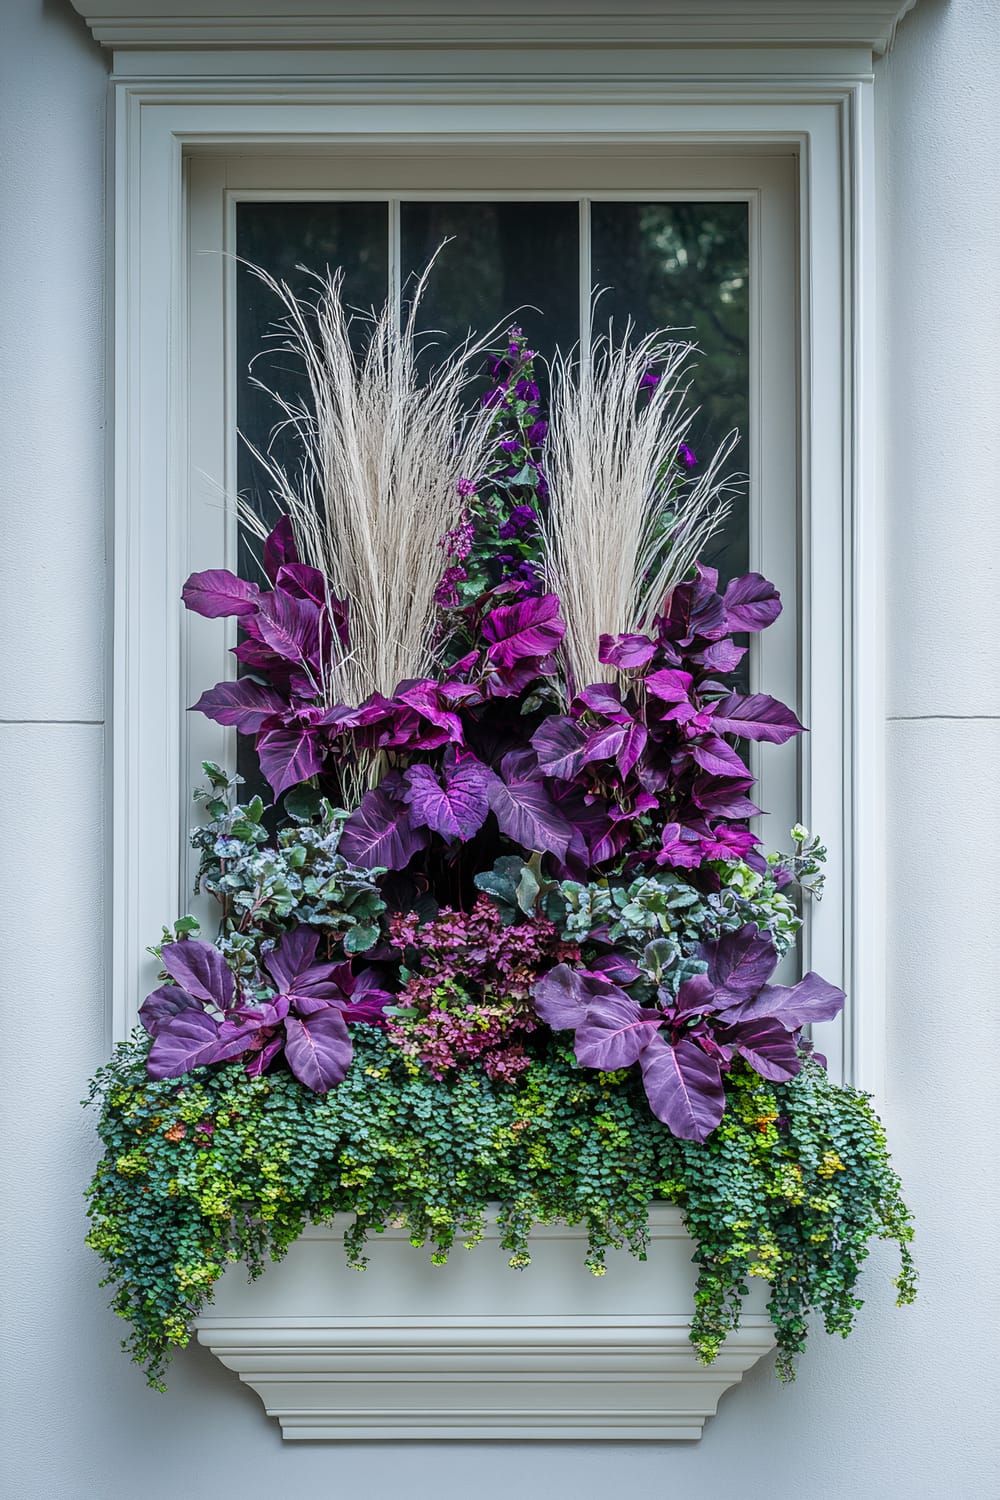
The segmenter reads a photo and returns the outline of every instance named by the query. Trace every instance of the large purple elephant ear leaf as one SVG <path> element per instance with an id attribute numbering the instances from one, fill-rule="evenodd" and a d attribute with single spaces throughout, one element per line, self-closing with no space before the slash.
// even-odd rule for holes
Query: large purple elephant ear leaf
<path id="1" fill-rule="evenodd" d="M 734 632 L 758 632 L 769 626 L 779 615 L 782 607 L 780 597 L 773 584 L 758 573 L 750 573 L 732 581 L 727 585 L 723 598 L 728 629 Z"/>
<path id="2" fill-rule="evenodd" d="M 338 851 L 354 865 L 364 869 L 402 870 L 414 855 L 429 842 L 427 829 L 414 826 L 406 805 L 393 799 L 381 786 L 366 793 L 360 805 L 345 822 Z"/>
<path id="3" fill-rule="evenodd" d="M 780 1022 L 767 1017 L 756 1020 L 741 1022 L 726 1032 L 726 1038 L 732 1042 L 741 1056 L 756 1072 L 769 1081 L 786 1082 L 801 1070 L 801 1061 L 793 1037 Z"/>
<path id="4" fill-rule="evenodd" d="M 192 707 L 192 711 L 199 712 L 223 725 L 234 725 L 242 734 L 257 734 L 268 718 L 280 713 L 288 707 L 288 701 L 272 688 L 264 686 L 247 677 L 236 681 L 222 682 L 205 692 Z"/>
<path id="5" fill-rule="evenodd" d="M 621 992 L 590 1001 L 587 1006 L 584 1020 L 576 1029 L 574 1048 L 578 1061 L 585 1066 L 610 1071 L 629 1066 L 637 1060 L 656 1034 L 664 1019 L 660 1011 L 643 1008 Z"/>
<path id="6" fill-rule="evenodd" d="M 685 702 L 689 697 L 693 684 L 692 674 L 676 668 L 664 668 L 646 676 L 644 680 L 645 690 L 658 699 L 669 704 L 677 704 Z"/>
<path id="7" fill-rule="evenodd" d="M 290 994 L 300 976 L 313 965 L 319 941 L 319 932 L 315 929 L 301 924 L 282 935 L 274 949 L 264 957 L 263 964 L 279 993 Z"/>
<path id="8" fill-rule="evenodd" d="M 495 774 L 473 757 L 457 764 L 446 776 L 443 789 L 431 768 L 423 764 L 412 765 L 406 773 L 408 785 L 405 795 L 412 821 L 419 826 L 425 826 L 447 838 L 467 841 L 481 828 L 489 812 L 488 790 Z"/>
<path id="9" fill-rule="evenodd" d="M 552 593 L 539 598 L 532 597 L 515 604 L 500 606 L 489 613 L 483 622 L 482 633 L 488 643 L 488 657 L 500 668 L 510 668 L 520 659 L 546 656 L 558 646 L 565 633 L 565 625 L 559 615 L 559 598 Z"/>
<path id="10" fill-rule="evenodd" d="M 352 1058 L 352 1045 L 343 1015 L 335 1005 L 300 1019 L 290 1016 L 285 1019 L 285 1054 L 290 1070 L 299 1081 L 316 1093 L 325 1093 L 344 1079 Z"/>
<path id="11" fill-rule="evenodd" d="M 182 590 L 182 600 L 188 609 L 209 619 L 255 614 L 257 610 L 261 594 L 257 586 L 238 577 L 227 570 L 208 570 L 190 575 Z"/>
<path id="12" fill-rule="evenodd" d="M 256 624 L 264 643 L 286 661 L 298 664 L 312 660 L 315 656 L 318 644 L 318 609 L 311 599 L 295 597 L 281 589 L 262 597 L 259 603 Z"/>
<path id="13" fill-rule="evenodd" d="M 265 542 L 263 553 L 263 562 L 266 573 L 272 584 L 276 582 L 278 572 L 282 566 L 299 563 L 300 559 L 295 539 L 291 519 L 286 515 L 282 515 Z"/>
<path id="14" fill-rule="evenodd" d="M 215 1005 L 222 1010 L 229 1009 L 233 1002 L 234 988 L 233 975 L 221 953 L 212 944 L 197 940 L 187 939 L 182 941 L 163 945 L 161 952 L 163 966 L 172 979 L 196 999 Z"/>
<path id="15" fill-rule="evenodd" d="M 261 769 L 276 796 L 317 774 L 323 769 L 324 757 L 323 742 L 313 726 L 294 726 L 267 731 L 259 741 L 256 748 Z"/>
<path id="16" fill-rule="evenodd" d="M 199 1008 L 185 1010 L 164 1023 L 155 1035 L 147 1057 L 147 1071 L 152 1078 L 159 1080 L 182 1076 L 195 1068 L 218 1060 L 219 1046 L 219 1023 L 210 1015 Z"/>
<path id="17" fill-rule="evenodd" d="M 490 806 L 503 833 L 524 849 L 541 853 L 549 852 L 564 860 L 574 831 L 556 805 L 539 773 L 533 773 L 524 756 L 512 754 L 504 757 L 501 766 L 502 778 L 495 778 L 489 788 Z"/>
<path id="18" fill-rule="evenodd" d="M 742 1020 L 760 1016 L 772 1017 L 791 1032 L 809 1024 L 833 1019 L 840 1013 L 846 998 L 843 991 L 811 970 L 794 987 L 776 986 L 765 986 L 759 995 L 745 1007 L 740 1007 L 737 1019 Z"/>
<path id="19" fill-rule="evenodd" d="M 629 997 L 611 981 L 595 974 L 583 974 L 564 963 L 556 966 L 540 979 L 532 988 L 536 1012 L 543 1021 L 556 1030 L 576 1028 L 585 1021 L 588 1005 L 595 1001 L 616 999 L 628 1001 Z"/>
<path id="20" fill-rule="evenodd" d="M 147 996 L 139 1010 L 139 1018 L 146 1031 L 154 1037 L 160 1030 L 176 1016 L 186 1011 L 204 1011 L 204 1004 L 177 985 L 169 984 L 162 986 Z"/>
<path id="21" fill-rule="evenodd" d="M 731 693 L 715 704 L 712 726 L 716 731 L 752 740 L 781 744 L 803 731 L 803 727 L 792 710 L 778 700 L 766 694 L 755 694 L 747 696 Z"/>
<path id="22" fill-rule="evenodd" d="M 644 1088 L 653 1113 L 679 1139 L 704 1142 L 722 1120 L 725 1108 L 725 1095 L 720 1067 L 715 1060 L 707 1056 L 695 1042 L 683 1038 L 673 1046 L 658 1034 L 640 1056 Z"/>
<path id="23" fill-rule="evenodd" d="M 721 939 L 701 945 L 699 953 L 707 962 L 709 977 L 718 990 L 727 992 L 717 998 L 717 1009 L 726 1009 L 728 995 L 730 1005 L 748 999 L 762 988 L 770 977 L 777 963 L 777 952 L 768 934 L 762 933 L 753 923 L 747 923 L 735 933 L 725 933 Z"/>
<path id="24" fill-rule="evenodd" d="M 616 636 L 601 634 L 599 642 L 599 659 L 602 663 L 610 665 L 622 670 L 635 670 L 649 663 L 656 653 L 656 643 L 647 636 L 639 634 L 621 634 Z"/>

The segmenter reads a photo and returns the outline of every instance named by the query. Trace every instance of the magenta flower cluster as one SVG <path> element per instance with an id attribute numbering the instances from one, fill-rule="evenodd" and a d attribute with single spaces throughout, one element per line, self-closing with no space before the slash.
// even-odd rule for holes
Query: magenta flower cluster
<path id="1" fill-rule="evenodd" d="M 422 922 L 414 912 L 395 916 L 390 923 L 391 940 L 402 955 L 401 984 L 388 1025 L 388 1033 L 404 1053 L 418 1060 L 436 1079 L 452 1070 L 478 1062 L 491 1079 L 510 1081 L 526 1068 L 530 1060 L 523 1043 L 539 1024 L 531 996 L 534 984 L 557 964 L 579 957 L 578 945 L 563 940 L 554 925 L 542 917 L 505 927 L 493 902 L 481 895 L 469 912 L 445 908 L 433 922 Z"/>

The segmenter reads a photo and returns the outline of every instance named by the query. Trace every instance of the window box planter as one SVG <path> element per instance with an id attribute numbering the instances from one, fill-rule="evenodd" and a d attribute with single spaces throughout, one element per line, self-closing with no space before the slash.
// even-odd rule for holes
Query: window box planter
<path id="1" fill-rule="evenodd" d="M 222 1277 L 211 1309 L 197 1320 L 197 1338 L 257 1393 L 287 1440 L 436 1439 L 633 1440 L 698 1439 L 724 1393 L 774 1345 L 763 1283 L 752 1284 L 741 1326 L 708 1368 L 688 1341 L 694 1283 L 691 1242 L 678 1209 L 659 1203 L 650 1211 L 650 1254 L 644 1263 L 623 1252 L 609 1252 L 606 1275 L 597 1278 L 585 1268 L 586 1232 L 580 1227 L 549 1225 L 533 1229 L 531 1265 L 512 1271 L 492 1218 L 481 1243 L 469 1252 L 457 1246 L 444 1266 L 433 1265 L 428 1251 L 413 1249 L 404 1228 L 391 1228 L 370 1241 L 371 1262 L 362 1274 L 348 1267 L 342 1249 L 343 1222 L 311 1227 L 253 1284 L 234 1266 Z"/>

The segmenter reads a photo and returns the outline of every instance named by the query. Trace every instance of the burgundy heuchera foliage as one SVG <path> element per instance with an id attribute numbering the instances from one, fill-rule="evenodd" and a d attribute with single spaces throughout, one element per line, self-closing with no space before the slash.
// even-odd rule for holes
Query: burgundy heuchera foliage
<path id="1" fill-rule="evenodd" d="M 504 926 L 495 904 L 481 895 L 469 913 L 444 908 L 433 922 L 421 923 L 414 913 L 395 917 L 390 925 L 392 943 L 403 954 L 402 982 L 387 1029 L 406 1054 L 418 1058 L 433 1076 L 441 1078 L 450 1070 L 478 1060 L 491 1078 L 511 1080 L 529 1064 L 523 1041 L 539 1024 L 531 998 L 533 984 L 556 963 L 579 956 L 576 945 L 562 939 L 552 923 L 538 917 L 514 926 Z"/>

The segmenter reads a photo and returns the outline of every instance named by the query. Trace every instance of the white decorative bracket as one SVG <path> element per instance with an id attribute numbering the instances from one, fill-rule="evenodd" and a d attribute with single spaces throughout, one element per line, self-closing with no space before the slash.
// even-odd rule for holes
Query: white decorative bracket
<path id="1" fill-rule="evenodd" d="M 532 1233 L 530 1266 L 512 1271 L 493 1222 L 473 1252 L 456 1246 L 446 1266 L 433 1266 L 428 1249 L 413 1249 L 403 1228 L 373 1238 L 365 1272 L 351 1271 L 343 1255 L 343 1224 L 311 1228 L 253 1285 L 233 1267 L 218 1286 L 214 1307 L 198 1323 L 198 1340 L 256 1391 L 289 1440 L 427 1439 L 606 1440 L 697 1439 L 725 1391 L 775 1345 L 763 1285 L 749 1297 L 742 1325 L 710 1367 L 702 1365 L 688 1339 L 695 1281 L 691 1243 L 678 1209 L 659 1204 L 651 1211 L 649 1256 L 643 1263 L 624 1252 L 609 1252 L 607 1274 L 596 1278 L 584 1267 L 586 1232 L 582 1227 L 542 1226 Z"/>

